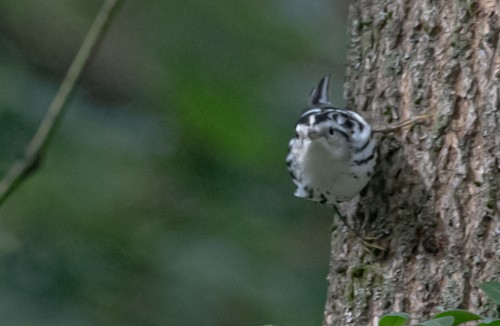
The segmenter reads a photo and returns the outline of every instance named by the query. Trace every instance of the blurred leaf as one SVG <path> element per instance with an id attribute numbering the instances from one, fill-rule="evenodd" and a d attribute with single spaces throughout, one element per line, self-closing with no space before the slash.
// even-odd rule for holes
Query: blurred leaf
<path id="1" fill-rule="evenodd" d="M 380 320 L 378 325 L 381 326 L 403 326 L 406 324 L 410 317 L 410 315 L 406 313 L 402 312 L 393 312 L 395 313 L 390 313 L 383 316 Z"/>
<path id="2" fill-rule="evenodd" d="M 449 316 L 441 318 L 429 320 L 418 324 L 412 325 L 413 326 L 453 326 L 454 324 L 454 317 L 450 316 Z"/>
<path id="3" fill-rule="evenodd" d="M 500 319 L 486 319 L 476 326 L 487 326 L 500 326 Z"/>
<path id="4" fill-rule="evenodd" d="M 444 317 L 450 316 L 454 317 L 454 324 L 452 325 L 457 325 L 470 321 L 478 320 L 482 319 L 482 317 L 478 315 L 468 311 L 464 310 L 449 310 L 437 314 L 431 319 L 436 319 Z"/>
<path id="5" fill-rule="evenodd" d="M 490 299 L 496 303 L 496 304 L 500 304 L 500 283 L 498 282 L 490 281 L 488 282 L 484 282 L 480 284 L 480 288 L 485 292 L 489 299 Z"/>

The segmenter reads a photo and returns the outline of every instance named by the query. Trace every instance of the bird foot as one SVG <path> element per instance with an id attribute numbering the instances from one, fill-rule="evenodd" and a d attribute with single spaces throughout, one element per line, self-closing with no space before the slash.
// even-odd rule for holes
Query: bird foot
<path id="1" fill-rule="evenodd" d="M 335 212 L 339 217 L 347 228 L 359 239 L 360 239 L 364 249 L 370 252 L 374 249 L 385 251 L 386 249 L 379 245 L 375 243 L 374 242 L 380 238 L 380 236 L 376 237 L 369 236 L 365 236 L 360 233 L 360 231 L 354 228 L 350 225 L 345 217 L 341 214 L 336 206 L 333 206 Z"/>
<path id="2" fill-rule="evenodd" d="M 402 128 L 406 127 L 410 127 L 417 123 L 420 123 L 431 118 L 431 115 L 418 115 L 411 119 L 410 119 L 392 124 L 385 128 L 374 128 L 373 131 L 375 133 L 389 133 Z"/>
<path id="3" fill-rule="evenodd" d="M 374 249 L 384 251 L 387 249 L 383 247 L 376 243 L 373 242 L 381 237 L 362 237 L 361 240 L 361 242 L 363 246 L 366 251 L 370 252 Z"/>

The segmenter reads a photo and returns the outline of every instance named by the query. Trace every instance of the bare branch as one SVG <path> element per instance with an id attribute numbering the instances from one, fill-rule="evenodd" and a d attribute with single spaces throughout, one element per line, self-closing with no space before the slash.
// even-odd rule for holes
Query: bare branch
<path id="1" fill-rule="evenodd" d="M 37 166 L 40 160 L 41 155 L 48 145 L 54 133 L 78 79 L 90 56 L 97 44 L 104 31 L 106 26 L 112 15 L 113 10 L 122 0 L 106 0 L 99 11 L 71 65 L 69 68 L 63 81 L 39 126 L 35 134 L 25 149 L 23 157 L 15 162 L 4 177 L 0 182 L 0 206 L 6 199 L 17 187 Z"/>

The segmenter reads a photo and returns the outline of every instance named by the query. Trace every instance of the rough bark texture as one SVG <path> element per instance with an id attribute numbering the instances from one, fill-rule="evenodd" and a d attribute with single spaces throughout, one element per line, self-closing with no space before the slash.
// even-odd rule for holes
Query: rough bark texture
<path id="1" fill-rule="evenodd" d="M 358 199 L 344 205 L 342 209 L 354 224 L 358 223 L 365 234 L 382 236 L 378 242 L 388 249 L 384 252 L 366 252 L 358 241 L 343 226 L 334 232 L 332 238 L 331 267 L 324 325 L 376 325 L 379 317 L 387 312 L 402 311 L 411 313 L 413 322 L 421 321 L 444 309 L 461 308 L 492 316 L 497 314 L 496 308 L 477 287 L 485 280 L 500 280 L 500 132 L 499 93 L 500 61 L 499 57 L 500 5 L 496 0 L 369 0 L 358 0 L 350 4 L 350 42 L 346 87 L 346 97 L 350 107 L 358 111 L 377 127 L 423 114 L 432 115 L 431 122 L 383 137 L 379 143 L 379 163 L 372 181 Z"/>

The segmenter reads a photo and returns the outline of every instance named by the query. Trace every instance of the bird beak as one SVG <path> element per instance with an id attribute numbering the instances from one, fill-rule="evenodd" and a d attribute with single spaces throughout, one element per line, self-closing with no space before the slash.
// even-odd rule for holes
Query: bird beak
<path id="1" fill-rule="evenodd" d="M 315 130 L 312 130 L 308 132 L 308 138 L 311 138 L 309 139 L 314 140 L 320 137 L 320 133 L 319 132 Z"/>

